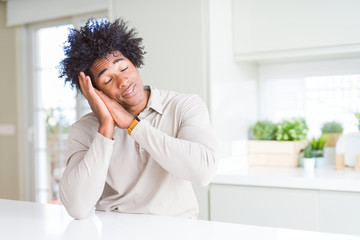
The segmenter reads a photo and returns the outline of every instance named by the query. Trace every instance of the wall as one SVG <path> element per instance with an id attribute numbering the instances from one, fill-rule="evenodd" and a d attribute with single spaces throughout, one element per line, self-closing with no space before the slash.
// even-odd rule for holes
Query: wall
<path id="1" fill-rule="evenodd" d="M 170 0 L 135 0 L 130 2 L 123 0 L 113 0 L 112 13 L 114 18 L 122 17 L 128 21 L 130 26 L 135 27 L 143 39 L 146 52 L 145 59 L 145 65 L 140 71 L 144 84 L 150 84 L 158 88 L 172 90 L 189 93 L 196 93 L 207 102 L 208 89 L 207 78 L 207 45 L 206 26 L 207 22 L 206 15 L 206 1 L 200 0 L 186 0 L 182 1 Z"/>
<path id="2" fill-rule="evenodd" d="M 18 186 L 19 182 L 18 165 L 18 153 L 17 126 L 17 94 L 15 63 L 15 39 L 16 33 L 14 28 L 5 28 L 6 3 L 0 1 L 0 74 L 0 85 L 1 83 L 0 92 L 0 124 L 13 125 L 15 128 L 15 132 L 7 135 L 0 133 L 0 198 L 11 199 L 19 199 L 19 190 Z"/>
<path id="3" fill-rule="evenodd" d="M 210 0 L 209 24 L 210 28 L 210 64 L 211 104 L 213 125 L 219 142 L 219 157 L 228 157 L 233 155 L 232 143 L 241 140 L 247 139 L 249 126 L 257 119 L 258 110 L 257 109 L 257 73 L 258 69 L 257 64 L 247 63 L 236 63 L 234 60 L 233 48 L 232 19 L 232 0 L 226 0 L 220 1 L 214 0 Z"/>
<path id="4" fill-rule="evenodd" d="M 82 14 L 86 14 L 90 12 L 95 12 L 108 9 L 109 0 L 64 0 L 59 1 L 37 0 L 25 1 L 23 0 L 12 0 L 7 2 L 7 26 L 11 26 L 39 22 L 43 21 L 47 21 L 51 19 L 57 19 L 65 17 L 78 15 Z"/>

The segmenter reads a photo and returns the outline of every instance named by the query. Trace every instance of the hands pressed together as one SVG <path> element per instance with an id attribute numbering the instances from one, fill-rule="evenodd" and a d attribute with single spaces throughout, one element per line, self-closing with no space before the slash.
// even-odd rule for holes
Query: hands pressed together
<path id="1" fill-rule="evenodd" d="M 124 129 L 129 127 L 132 122 L 135 118 L 127 111 L 116 101 L 110 98 L 102 92 L 94 88 L 92 84 L 89 76 L 85 76 L 84 72 L 80 72 L 79 76 L 78 76 L 81 89 L 83 94 L 86 98 L 92 110 L 100 122 L 99 133 L 108 138 L 112 139 L 115 125 L 120 128 Z"/>

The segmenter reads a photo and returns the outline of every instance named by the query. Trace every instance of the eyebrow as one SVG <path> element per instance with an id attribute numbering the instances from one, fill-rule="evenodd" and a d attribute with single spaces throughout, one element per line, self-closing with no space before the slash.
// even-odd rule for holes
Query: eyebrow
<path id="1" fill-rule="evenodd" d="M 120 61 L 124 60 L 125 59 L 121 57 L 119 58 L 114 60 L 113 63 L 114 64 Z M 99 73 L 97 77 L 100 78 L 101 75 L 106 71 L 107 71 L 107 68 L 106 68 L 101 71 Z"/>

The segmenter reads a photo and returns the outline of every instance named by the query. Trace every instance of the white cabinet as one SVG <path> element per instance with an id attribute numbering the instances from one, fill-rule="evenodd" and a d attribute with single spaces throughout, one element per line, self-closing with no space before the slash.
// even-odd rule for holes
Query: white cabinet
<path id="1" fill-rule="evenodd" d="M 283 0 L 264 1 L 262 0 L 233 0 L 233 9 L 232 13 L 233 19 L 233 33 L 235 58 L 238 60 L 257 60 L 272 59 L 290 57 L 305 57 L 351 55 L 360 54 L 360 33 L 358 30 L 358 24 L 360 21 L 360 1 L 354 0 L 339 0 L 335 1 L 321 0 L 314 1 L 310 0 L 297 0 L 293 1 Z"/>
<path id="2" fill-rule="evenodd" d="M 221 221 L 255 225 L 291 228 L 296 229 L 317 230 L 318 220 L 318 196 L 317 191 L 311 190 L 302 190 L 260 187 L 252 187 L 228 185 L 216 185 L 212 184 L 210 190 L 210 219 L 216 221 Z"/>
<path id="3" fill-rule="evenodd" d="M 194 192 L 197 199 L 199 210 L 199 212 L 198 219 L 203 220 L 209 220 L 209 203 L 208 199 L 209 191 L 209 186 L 201 187 L 197 185 L 193 185 Z"/>
<path id="4" fill-rule="evenodd" d="M 312 190 L 266 187 L 231 185 L 211 184 L 210 189 L 210 220 L 256 225 L 317 231 L 336 233 L 360 235 L 360 193 L 356 192 Z"/>
<path id="5" fill-rule="evenodd" d="M 348 192 L 322 191 L 320 191 L 319 200 L 320 200 L 319 209 L 320 231 L 328 232 L 339 233 L 353 234 L 360 235 L 360 193 Z"/>

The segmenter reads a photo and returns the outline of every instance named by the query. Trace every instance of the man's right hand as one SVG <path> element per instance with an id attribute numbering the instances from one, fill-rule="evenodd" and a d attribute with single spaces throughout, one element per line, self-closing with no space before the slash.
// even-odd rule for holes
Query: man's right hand
<path id="1" fill-rule="evenodd" d="M 92 110 L 100 122 L 99 133 L 108 138 L 111 139 L 113 138 L 113 135 L 115 124 L 114 120 L 102 99 L 97 95 L 93 86 L 91 82 L 91 80 L 89 76 L 85 76 L 85 72 L 81 72 L 78 76 L 80 86 L 83 94 L 87 100 Z"/>

